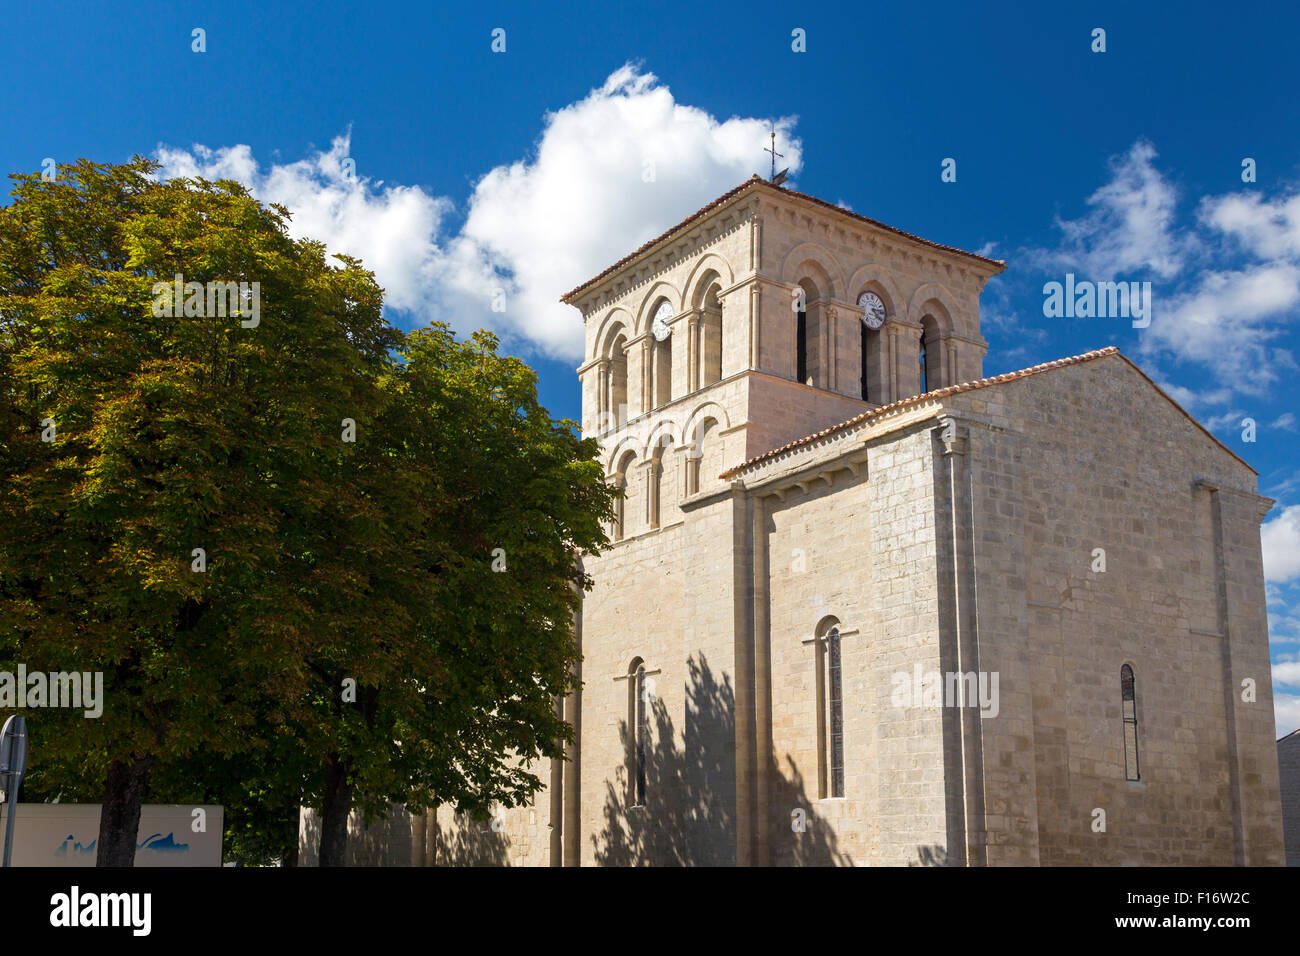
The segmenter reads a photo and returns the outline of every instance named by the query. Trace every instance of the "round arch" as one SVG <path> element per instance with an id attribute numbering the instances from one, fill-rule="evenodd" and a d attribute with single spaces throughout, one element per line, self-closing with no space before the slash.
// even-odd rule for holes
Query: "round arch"
<path id="1" fill-rule="evenodd" d="M 882 295 L 890 318 L 896 318 L 907 310 L 907 299 L 901 292 L 892 274 L 885 268 L 875 265 L 860 267 L 853 275 L 846 290 L 849 301 L 856 307 L 858 296 L 870 287 Z"/>
<path id="2" fill-rule="evenodd" d="M 718 280 L 724 289 L 730 288 L 734 281 L 730 264 L 721 256 L 715 253 L 709 253 L 701 258 L 694 266 L 685 284 L 686 293 L 682 302 L 693 308 L 700 308 L 705 294 L 712 283 L 706 281 L 710 272 L 717 273 Z"/>
<path id="3" fill-rule="evenodd" d="M 647 331 L 655 309 L 660 299 L 666 299 L 677 315 L 682 312 L 682 302 L 678 290 L 668 283 L 661 280 L 655 283 L 642 299 L 635 322 L 635 334 L 640 335 Z"/>
<path id="4" fill-rule="evenodd" d="M 693 410 L 686 420 L 686 426 L 681 435 L 682 444 L 690 444 L 694 439 L 695 431 L 705 419 L 712 418 L 717 421 L 722 431 L 730 428 L 729 418 L 724 408 L 716 402 L 710 401 L 702 404 Z"/>
<path id="5" fill-rule="evenodd" d="M 604 318 L 595 339 L 595 351 L 592 358 L 605 357 L 614 339 L 622 332 L 626 338 L 632 338 L 634 326 L 634 316 L 625 308 L 620 306 L 611 310 Z"/>
<path id="6" fill-rule="evenodd" d="M 629 435 L 622 438 L 605 458 L 605 475 L 610 476 L 616 474 L 624 459 L 630 454 L 638 460 L 644 460 L 644 448 L 639 440 L 635 436 Z"/>
<path id="7" fill-rule="evenodd" d="M 665 420 L 656 424 L 645 445 L 645 457 L 648 459 L 652 457 L 660 457 L 666 452 L 680 447 L 684 442 L 683 434 L 679 430 L 675 422 L 671 420 Z"/>
<path id="8" fill-rule="evenodd" d="M 779 274 L 782 282 L 790 286 L 798 284 L 800 280 L 806 277 L 826 286 L 820 290 L 824 298 L 843 299 L 843 273 L 837 261 L 826 249 L 816 243 L 804 242 L 792 249 L 783 259 Z"/>
<path id="9" fill-rule="evenodd" d="M 826 614 L 818 622 L 814 631 L 814 635 L 819 638 L 824 636 L 833 628 L 837 628 L 842 627 L 841 619 L 836 614 Z"/>
<path id="10" fill-rule="evenodd" d="M 919 288 L 913 293 L 908 306 L 907 317 L 908 321 L 919 326 L 927 310 L 926 307 L 933 301 L 943 308 L 937 310 L 928 310 L 934 315 L 943 331 L 954 331 L 957 319 L 962 313 L 951 293 L 943 286 L 937 283 L 927 283 Z"/>

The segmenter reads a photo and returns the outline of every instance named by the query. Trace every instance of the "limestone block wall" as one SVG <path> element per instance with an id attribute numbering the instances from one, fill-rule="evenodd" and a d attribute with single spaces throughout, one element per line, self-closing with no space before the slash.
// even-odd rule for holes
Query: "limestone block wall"
<path id="1" fill-rule="evenodd" d="M 976 537 L 974 559 L 980 596 L 978 630 L 982 662 L 1001 669 L 1002 714 L 984 723 L 991 861 L 999 838 L 1030 851 L 1019 812 L 1027 806 L 1025 752 L 1033 752 L 1039 859 L 1044 864 L 1268 864 L 1282 860 L 1271 686 L 1259 547 L 1260 506 L 1253 473 L 1168 403 L 1121 357 L 1113 356 L 949 398 L 944 404 L 970 426 L 975 492 L 984 531 Z M 1128 662 L 1136 676 L 1140 780 L 1126 781 L 1119 668 Z M 1240 681 L 1255 681 L 1255 701 L 1242 702 Z M 1028 618 L 1027 649 L 1015 629 L 1022 614 Z M 1025 694 L 1031 700 L 1032 734 L 1026 724 Z M 1094 830 L 1098 810 L 1105 811 L 1105 831 Z M 1023 546 L 1023 565 L 1010 553 Z"/>
<path id="2" fill-rule="evenodd" d="M 934 447 L 929 428 L 923 423 L 868 445 L 871 545 L 867 560 L 875 650 L 873 681 L 877 694 L 880 831 L 880 862 L 884 865 L 944 864 L 957 851 L 949 831 L 948 798 L 951 770 L 945 766 L 944 708 L 926 707 L 914 696 L 894 698 L 895 675 L 936 674 L 944 669 L 939 635 L 940 587 L 936 571 L 936 530 L 934 508 Z"/>
<path id="3" fill-rule="evenodd" d="M 859 400 L 764 373 L 754 373 L 746 377 L 747 388 L 744 395 L 745 444 L 743 454 L 727 463 L 733 465 L 861 414 L 873 406 Z"/>
<path id="4" fill-rule="evenodd" d="M 1277 742 L 1282 810 L 1284 825 L 1285 857 L 1287 866 L 1300 866 L 1300 731 L 1294 731 Z"/>
<path id="5" fill-rule="evenodd" d="M 412 821 L 412 839 L 416 854 L 423 848 L 426 862 L 412 865 L 461 866 L 544 866 L 559 865 L 552 848 L 551 793 L 548 770 L 545 766 L 539 771 L 544 784 L 529 807 L 498 808 L 489 821 L 475 821 L 467 815 L 457 815 L 451 807 L 443 806 Z"/>
<path id="6" fill-rule="evenodd" d="M 765 497 L 766 559 L 769 587 L 772 749 L 770 813 L 766 823 L 772 865 L 875 864 L 880 860 L 880 816 L 876 725 L 880 702 L 874 683 L 877 655 L 872 595 L 864 576 L 871 554 L 870 493 L 865 474 L 839 473 L 832 484 L 819 483 L 807 490 L 791 489 L 784 498 Z M 839 625 L 844 713 L 844 795 L 834 798 L 829 789 L 825 730 L 818 731 L 827 721 L 825 661 L 815 641 L 832 620 Z"/>
<path id="7" fill-rule="evenodd" d="M 733 520 L 729 497 L 724 493 L 711 501 L 697 502 L 682 523 L 620 542 L 585 565 L 597 584 L 584 598 L 581 773 L 582 860 L 584 864 L 625 865 L 735 862 L 735 801 Z M 638 657 L 646 665 L 653 687 L 645 805 L 635 807 L 632 799 L 629 672 Z"/>

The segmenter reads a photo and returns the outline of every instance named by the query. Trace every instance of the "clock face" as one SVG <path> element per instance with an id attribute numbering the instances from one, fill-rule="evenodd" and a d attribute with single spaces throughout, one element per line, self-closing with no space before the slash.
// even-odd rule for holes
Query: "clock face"
<path id="1" fill-rule="evenodd" d="M 653 318 L 651 326 L 652 334 L 657 341 L 664 341 L 671 333 L 672 329 L 668 323 L 673 317 L 674 309 L 666 302 L 660 305 Z"/>
<path id="2" fill-rule="evenodd" d="M 883 301 L 876 293 L 868 291 L 859 296 L 858 304 L 862 310 L 862 320 L 867 327 L 875 330 L 882 327 L 886 318 L 886 311 Z"/>

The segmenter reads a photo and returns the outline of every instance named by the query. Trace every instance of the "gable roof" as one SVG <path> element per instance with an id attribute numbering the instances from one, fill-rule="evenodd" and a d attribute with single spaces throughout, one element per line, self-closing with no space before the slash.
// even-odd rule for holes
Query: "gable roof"
<path id="1" fill-rule="evenodd" d="M 965 256 L 995 267 L 995 274 L 1004 270 L 1006 265 L 1004 260 L 991 259 L 966 250 L 925 239 L 815 197 L 776 185 L 754 174 L 751 178 L 730 190 L 656 237 L 648 241 L 595 276 L 561 296 L 560 301 L 569 304 L 584 291 L 601 281 L 664 240 L 733 199 L 748 189 L 760 187 L 813 203 L 837 213 L 931 247 Z"/>
<path id="2" fill-rule="evenodd" d="M 1025 369 L 938 389 L 902 399 L 862 413 L 852 418 L 781 446 L 747 460 L 721 473 L 719 477 L 723 479 L 731 478 L 756 465 L 840 431 L 846 430 L 901 409 L 953 395 L 1013 381 L 1050 371 L 1111 356 L 1117 356 L 1133 369 L 1188 420 L 1220 447 L 1255 474 L 1255 470 L 1238 455 L 1204 427 L 1115 346 L 1112 346 L 1045 363 Z"/>

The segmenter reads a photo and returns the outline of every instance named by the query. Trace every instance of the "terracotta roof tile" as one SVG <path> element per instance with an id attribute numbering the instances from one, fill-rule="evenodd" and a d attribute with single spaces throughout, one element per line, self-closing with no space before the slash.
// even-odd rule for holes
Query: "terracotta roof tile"
<path id="1" fill-rule="evenodd" d="M 899 409 L 952 395 L 1012 381 L 1055 369 L 1078 364 L 1113 355 L 1119 356 L 1204 434 L 1253 472 L 1253 468 L 1192 416 L 1114 345 L 1078 355 L 1052 361 L 1021 370 L 950 386 L 906 398 L 865 412 L 845 421 L 791 442 L 748 460 L 721 473 L 718 477 L 725 479 L 734 476 L 758 463 L 772 459 L 788 451 L 814 442 L 821 438 Z"/>
<path id="2" fill-rule="evenodd" d="M 756 175 L 712 201 L 660 235 L 648 241 L 604 270 L 594 277 L 561 296 L 560 301 L 569 304 L 578 295 L 692 222 L 731 200 L 748 188 L 759 186 L 811 202 L 849 217 L 932 247 L 966 256 L 997 267 L 998 272 L 1005 268 L 1005 261 L 992 259 L 955 247 L 931 241 L 864 216 L 818 198 L 773 184 Z"/>
<path id="3" fill-rule="evenodd" d="M 1016 380 L 1046 371 L 1093 360 L 1103 356 L 1119 354 L 1118 347 L 1111 346 L 1102 349 L 1045 363 L 1022 370 L 942 388 L 905 398 L 860 414 L 852 418 L 759 455 L 721 473 L 720 478 L 728 478 L 756 464 L 776 457 L 790 450 L 808 444 L 833 433 L 849 428 L 899 409 L 956 394 Z"/>

